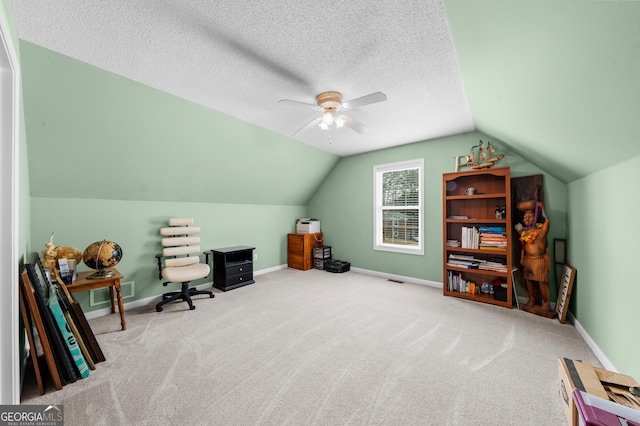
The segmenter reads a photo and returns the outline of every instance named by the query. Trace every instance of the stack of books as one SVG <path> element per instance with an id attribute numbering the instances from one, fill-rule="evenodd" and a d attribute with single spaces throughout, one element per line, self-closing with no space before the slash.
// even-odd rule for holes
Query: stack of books
<path id="1" fill-rule="evenodd" d="M 446 245 L 449 247 L 460 247 L 460 245 L 461 245 L 459 240 L 451 239 L 446 241 Z"/>
<path id="2" fill-rule="evenodd" d="M 505 251 L 507 247 L 506 229 L 502 227 L 481 226 L 479 230 L 479 249 L 484 250 L 490 250 Z"/>
<path id="3" fill-rule="evenodd" d="M 504 259 L 488 259 L 483 261 L 479 264 L 478 269 L 494 271 L 499 272 L 507 272 L 507 267 Z"/>
<path id="4" fill-rule="evenodd" d="M 467 255 L 450 253 L 447 262 L 447 266 L 465 269 L 474 269 L 487 270 L 501 272 L 507 272 L 506 261 L 507 260 L 499 258 L 479 259 L 476 258 L 472 255 Z"/>
<path id="5" fill-rule="evenodd" d="M 455 254 L 451 253 L 448 258 L 447 265 L 450 266 L 467 269 L 477 268 L 482 261 L 478 259 L 476 259 L 471 255 L 467 255 Z"/>

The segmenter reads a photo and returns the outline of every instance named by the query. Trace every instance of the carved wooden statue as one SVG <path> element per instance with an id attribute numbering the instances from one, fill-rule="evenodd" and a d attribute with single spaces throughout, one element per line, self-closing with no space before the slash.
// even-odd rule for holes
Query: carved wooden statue
<path id="1" fill-rule="evenodd" d="M 555 311 L 551 309 L 550 299 L 549 274 L 551 262 L 547 242 L 547 237 L 549 230 L 549 220 L 546 215 L 543 202 L 533 200 L 516 203 L 516 208 L 523 212 L 523 226 L 516 227 L 522 246 L 520 261 L 529 299 L 523 307 L 525 311 L 551 318 L 557 315 Z M 539 213 L 545 220 L 541 223 L 537 223 Z"/>

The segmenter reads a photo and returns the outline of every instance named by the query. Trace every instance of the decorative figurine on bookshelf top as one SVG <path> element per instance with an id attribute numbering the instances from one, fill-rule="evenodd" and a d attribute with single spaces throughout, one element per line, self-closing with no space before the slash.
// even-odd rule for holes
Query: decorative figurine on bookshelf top
<path id="1" fill-rule="evenodd" d="M 486 147 L 481 139 L 479 144 L 470 148 L 470 155 L 455 156 L 455 172 L 458 172 L 460 167 L 469 167 L 473 170 L 476 170 L 493 167 L 497 162 L 504 158 L 504 154 L 500 154 L 493 156 L 496 152 L 490 141 L 488 142 Z"/>

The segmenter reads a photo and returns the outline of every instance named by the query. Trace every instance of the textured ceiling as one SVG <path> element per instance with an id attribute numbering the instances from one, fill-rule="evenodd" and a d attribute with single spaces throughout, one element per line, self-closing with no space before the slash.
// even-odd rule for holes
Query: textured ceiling
<path id="1" fill-rule="evenodd" d="M 548 173 L 567 183 L 640 155 L 637 126 L 640 107 L 640 1 L 592 0 L 481 0 L 315 1 L 269 0 L 254 2 L 187 0 L 41 1 L 13 0 L 17 35 L 22 39 L 290 137 L 320 114 L 311 107 L 293 107 L 277 102 L 283 98 L 313 104 L 318 93 L 331 90 L 341 91 L 346 101 L 380 91 L 386 94 L 389 100 L 348 111 L 350 116 L 370 128 L 364 136 L 346 128 L 326 132 L 314 126 L 297 134 L 294 139 L 342 156 L 475 130 L 484 133 Z"/>
<path id="2" fill-rule="evenodd" d="M 257 2 L 183 0 L 179 2 L 150 0 L 102 1 L 65 0 L 53 2 L 14 1 L 14 10 L 19 38 L 287 136 L 291 136 L 320 114 L 312 106 L 279 104 L 277 100 L 288 99 L 313 104 L 318 93 L 333 90 L 342 92 L 344 102 L 379 91 L 386 94 L 388 100 L 344 112 L 370 129 L 362 135 L 348 128 L 326 131 L 314 126 L 297 133 L 295 139 L 329 152 L 343 156 L 474 130 L 473 124 L 444 5 L 440 0 L 406 0 L 394 2 L 273 0 Z"/>

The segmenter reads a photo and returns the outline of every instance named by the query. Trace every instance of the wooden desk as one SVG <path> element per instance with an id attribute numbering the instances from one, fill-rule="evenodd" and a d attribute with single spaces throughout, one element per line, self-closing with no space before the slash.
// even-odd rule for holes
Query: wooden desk
<path id="1" fill-rule="evenodd" d="M 121 321 L 122 330 L 126 330 L 126 326 L 124 314 L 124 307 L 121 292 L 121 285 L 120 281 L 123 276 L 114 268 L 109 270 L 115 273 L 111 278 L 91 279 L 85 278 L 97 271 L 87 271 L 78 273 L 77 278 L 75 282 L 66 286 L 70 293 L 73 293 L 100 288 L 109 287 L 109 293 L 111 304 L 111 313 L 115 313 L 114 289 L 115 290 Z"/>

